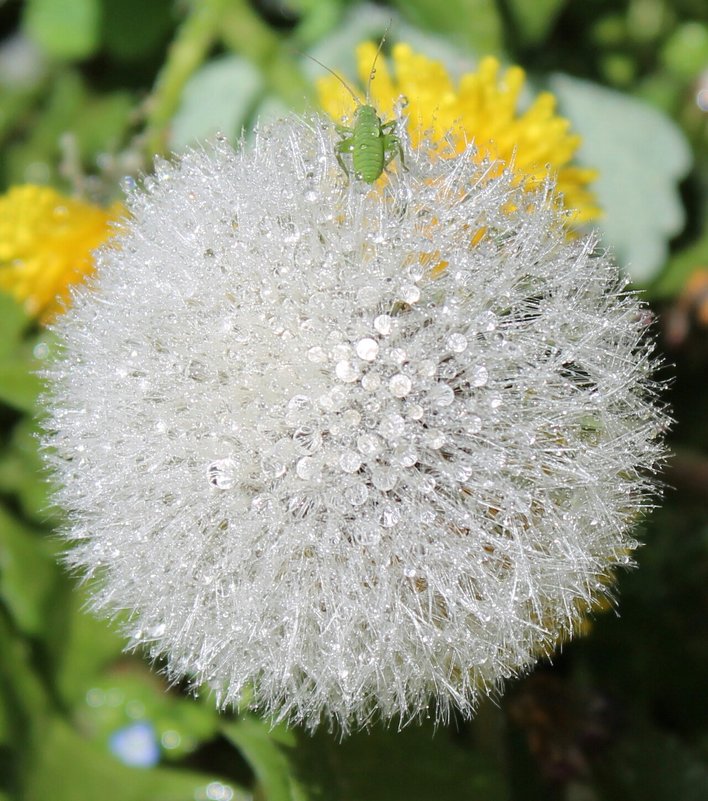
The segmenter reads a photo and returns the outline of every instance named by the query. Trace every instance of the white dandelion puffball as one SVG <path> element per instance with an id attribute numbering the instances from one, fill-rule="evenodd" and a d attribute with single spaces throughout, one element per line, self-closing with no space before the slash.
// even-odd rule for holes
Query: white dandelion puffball
<path id="1" fill-rule="evenodd" d="M 56 325 L 62 352 L 48 372 L 50 399 L 45 446 L 58 483 L 57 501 L 67 512 L 71 563 L 94 580 L 95 607 L 109 614 L 127 610 L 130 641 L 165 659 L 170 676 L 210 685 L 222 706 L 238 702 L 245 692 L 260 711 L 313 727 L 324 720 L 348 730 L 378 717 L 408 720 L 430 708 L 443 720 L 454 708 L 469 715 L 480 697 L 522 671 L 573 631 L 592 603 L 607 593 L 613 570 L 630 560 L 632 526 L 651 500 L 665 413 L 656 399 L 650 343 L 643 338 L 647 315 L 592 240 L 568 239 L 549 187 L 537 195 L 520 192 L 512 172 L 476 164 L 471 151 L 445 159 L 406 146 L 406 163 L 372 187 L 347 178 L 334 158 L 336 136 L 324 121 L 291 119 L 257 134 L 253 146 L 235 151 L 224 141 L 156 167 L 156 176 L 129 197 L 131 217 L 116 245 L 99 252 L 97 277 Z"/>

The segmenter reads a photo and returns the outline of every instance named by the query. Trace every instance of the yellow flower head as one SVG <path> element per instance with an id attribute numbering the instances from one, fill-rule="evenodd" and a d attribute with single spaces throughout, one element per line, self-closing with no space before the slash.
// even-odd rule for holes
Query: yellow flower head
<path id="1" fill-rule="evenodd" d="M 408 44 L 396 44 L 392 51 L 394 78 L 390 73 L 384 59 L 379 59 L 371 86 L 370 101 L 385 119 L 393 117 L 395 105 L 405 97 L 410 136 L 414 147 L 424 141 L 451 146 L 460 153 L 470 141 L 477 146 L 479 159 L 490 158 L 499 161 L 500 166 L 510 163 L 526 188 L 533 189 L 544 183 L 549 174 L 555 177 L 559 190 L 575 224 L 597 219 L 600 213 L 588 184 L 596 177 L 595 171 L 571 164 L 580 143 L 580 136 L 569 131 L 570 122 L 555 113 L 555 97 L 549 92 L 541 93 L 525 111 L 519 113 L 517 106 L 526 75 L 520 67 L 512 66 L 502 73 L 498 59 L 489 56 L 481 61 L 476 72 L 463 75 L 456 86 L 442 64 L 414 51 Z M 336 120 L 351 115 L 354 109 L 352 97 L 333 75 L 319 80 L 318 89 L 321 103 L 326 112 Z M 360 80 L 366 85 L 376 51 L 374 43 L 366 42 L 357 47 L 357 61 Z"/>
<path id="2" fill-rule="evenodd" d="M 105 209 L 63 195 L 49 187 L 30 185 L 13 187 L 4 196 L 0 196 L 0 289 L 7 291 L 23 304 L 28 313 L 46 322 L 62 310 L 69 299 L 69 286 L 80 281 L 93 270 L 92 251 L 103 243 L 113 234 L 110 223 L 119 217 L 121 209 L 119 205 Z"/>

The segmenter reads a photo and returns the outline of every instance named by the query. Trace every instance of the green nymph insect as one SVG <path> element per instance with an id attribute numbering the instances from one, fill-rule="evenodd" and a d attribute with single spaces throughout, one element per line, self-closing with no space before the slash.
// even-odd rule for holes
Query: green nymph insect
<path id="1" fill-rule="evenodd" d="M 394 158 L 399 155 L 403 166 L 405 166 L 402 144 L 395 132 L 398 120 L 383 122 L 374 107 L 370 102 L 370 91 L 377 61 L 385 41 L 385 33 L 378 47 L 369 76 L 366 93 L 366 102 L 362 104 L 350 86 L 331 69 L 314 58 L 310 58 L 337 78 L 349 93 L 357 105 L 352 126 L 336 125 L 335 128 L 342 138 L 335 146 L 336 159 L 345 173 L 350 177 L 350 172 L 343 158 L 344 154 L 351 154 L 354 177 L 372 185 L 381 175 Z"/>

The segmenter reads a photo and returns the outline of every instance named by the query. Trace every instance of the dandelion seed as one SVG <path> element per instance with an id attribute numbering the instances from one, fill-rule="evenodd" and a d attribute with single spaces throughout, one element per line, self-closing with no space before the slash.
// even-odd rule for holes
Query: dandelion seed
<path id="1" fill-rule="evenodd" d="M 69 562 L 94 579 L 95 607 L 107 614 L 130 609 L 129 635 L 165 661 L 172 675 L 210 683 L 224 705 L 237 703 L 248 686 L 256 707 L 280 719 L 358 727 L 377 715 L 407 720 L 425 712 L 432 698 L 441 719 L 454 708 L 469 716 L 482 695 L 523 670 L 578 627 L 584 611 L 609 592 L 607 579 L 633 548 L 632 526 L 651 501 L 665 415 L 654 394 L 651 351 L 637 298 L 625 292 L 616 268 L 590 241 L 568 240 L 549 186 L 522 198 L 514 175 L 503 169 L 476 191 L 480 166 L 470 151 L 442 161 L 406 144 L 406 170 L 390 176 L 383 191 L 346 181 L 334 158 L 335 135 L 324 124 L 288 120 L 258 134 L 253 149 L 235 152 L 223 141 L 164 166 L 151 191 L 130 195 L 131 218 L 118 247 L 99 252 L 97 280 L 54 326 L 63 344 L 60 359 L 49 371 L 50 397 L 45 446 L 59 484 L 56 501 L 68 511 Z M 400 303 L 410 264 L 425 265 L 409 301 Z M 469 238 L 483 224 L 487 233 L 480 242 Z"/>

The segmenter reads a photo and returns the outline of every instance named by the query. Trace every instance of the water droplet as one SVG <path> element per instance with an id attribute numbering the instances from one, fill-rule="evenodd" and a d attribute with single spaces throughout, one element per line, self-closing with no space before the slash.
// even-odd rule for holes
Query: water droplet
<path id="1" fill-rule="evenodd" d="M 374 468 L 371 472 L 371 479 L 374 486 L 381 491 L 388 491 L 394 488 L 398 480 L 399 476 L 397 471 L 389 468 Z"/>
<path id="2" fill-rule="evenodd" d="M 347 401 L 347 391 L 339 387 L 334 387 L 333 389 L 318 398 L 319 405 L 326 411 L 338 411 Z"/>
<path id="3" fill-rule="evenodd" d="M 296 463 L 296 472 L 299 478 L 309 481 L 318 481 L 321 477 L 321 463 L 316 459 L 309 456 L 304 456 Z"/>
<path id="4" fill-rule="evenodd" d="M 369 372 L 364 375 L 361 380 L 362 387 L 368 392 L 372 392 L 378 389 L 381 383 L 381 378 L 378 374 Z"/>
<path id="5" fill-rule="evenodd" d="M 448 347 L 455 353 L 462 353 L 467 348 L 468 342 L 466 337 L 459 333 L 454 333 L 449 336 L 447 342 Z"/>
<path id="6" fill-rule="evenodd" d="M 414 281 L 420 281 L 424 274 L 424 268 L 423 264 L 419 260 L 410 265 L 408 269 L 408 274 L 410 278 Z"/>
<path id="7" fill-rule="evenodd" d="M 310 455 L 318 451 L 322 444 L 322 435 L 320 431 L 310 426 L 300 426 L 294 432 L 292 438 L 297 448 L 300 453 Z"/>
<path id="8" fill-rule="evenodd" d="M 381 525 L 385 528 L 392 528 L 400 521 L 401 515 L 399 508 L 395 504 L 388 503 L 383 506 L 380 518 Z"/>
<path id="9" fill-rule="evenodd" d="M 378 332 L 384 336 L 387 336 L 391 334 L 393 327 L 393 320 L 388 314 L 383 314 L 376 317 L 374 321 L 374 327 Z"/>
<path id="10" fill-rule="evenodd" d="M 454 392 L 450 386 L 443 383 L 439 383 L 433 387 L 429 394 L 430 401 L 438 406 L 442 407 L 451 405 L 454 400 Z"/>
<path id="11" fill-rule="evenodd" d="M 416 577 L 417 573 L 416 569 L 412 567 L 407 566 L 403 568 L 403 572 L 405 577 L 411 579 Z"/>
<path id="12" fill-rule="evenodd" d="M 191 360 L 187 367 L 186 373 L 188 377 L 195 381 L 201 382 L 205 380 L 208 374 L 206 366 L 201 362 L 197 360 Z"/>
<path id="13" fill-rule="evenodd" d="M 358 367 L 353 363 L 349 361 L 339 361 L 336 366 L 335 371 L 336 374 L 339 379 L 346 383 L 351 383 L 358 380 L 360 373 Z"/>
<path id="14" fill-rule="evenodd" d="M 264 492 L 256 495 L 252 498 L 250 506 L 252 511 L 261 516 L 273 513 L 277 507 L 277 502 L 271 493 Z"/>
<path id="15" fill-rule="evenodd" d="M 433 361 L 429 359 L 426 359 L 419 362 L 417 366 L 417 370 L 418 374 L 422 377 L 431 377 L 435 375 L 437 368 L 437 364 Z"/>
<path id="16" fill-rule="evenodd" d="M 491 332 L 497 327 L 497 317 L 495 313 L 489 310 L 480 314 L 477 320 L 477 325 L 480 331 Z"/>
<path id="17" fill-rule="evenodd" d="M 288 503 L 288 511 L 296 518 L 301 520 L 306 518 L 312 514 L 317 508 L 317 500 L 310 494 L 298 494 L 292 496 Z"/>
<path id="18" fill-rule="evenodd" d="M 360 305 L 366 307 L 376 305 L 379 299 L 379 291 L 374 287 L 367 287 L 369 286 L 361 288 L 357 293 L 357 300 Z"/>
<path id="19" fill-rule="evenodd" d="M 422 406 L 414 403 L 407 406 L 406 409 L 406 413 L 408 417 L 414 420 L 419 420 L 423 418 L 424 414 L 424 410 Z"/>
<path id="20" fill-rule="evenodd" d="M 389 389 L 392 395 L 399 398 L 404 397 L 411 391 L 412 383 L 410 379 L 405 375 L 399 373 L 393 376 L 389 381 Z"/>
<path id="21" fill-rule="evenodd" d="M 340 422 L 345 429 L 350 429 L 355 428 L 361 423 L 361 413 L 354 409 L 348 409 L 343 412 L 340 418 Z"/>
<path id="22" fill-rule="evenodd" d="M 364 338 L 358 342 L 355 349 L 358 357 L 366 361 L 374 361 L 378 355 L 379 349 L 379 345 L 374 339 L 368 338 Z"/>
<path id="23" fill-rule="evenodd" d="M 425 475 L 421 477 L 419 486 L 421 491 L 425 494 L 429 494 L 433 492 L 437 483 L 434 477 L 429 475 Z"/>
<path id="24" fill-rule="evenodd" d="M 466 432 L 473 434 L 479 433 L 482 429 L 482 420 L 479 416 L 475 415 L 470 415 L 467 420 L 466 427 Z"/>
<path id="25" fill-rule="evenodd" d="M 435 429 L 429 429 L 423 432 L 422 442 L 425 446 L 435 450 L 440 449 L 445 444 L 446 438 L 443 432 Z"/>
<path id="26" fill-rule="evenodd" d="M 477 387 L 481 387 L 486 385 L 488 381 L 488 369 L 483 365 L 478 365 L 472 369 L 470 379 L 473 386 Z"/>
<path id="27" fill-rule="evenodd" d="M 291 397 L 287 404 L 287 410 L 296 412 L 307 409 L 311 403 L 311 399 L 305 395 L 298 394 Z"/>
<path id="28" fill-rule="evenodd" d="M 354 533 L 354 537 L 356 541 L 363 545 L 374 546 L 380 542 L 382 533 L 381 527 L 375 523 L 369 521 L 365 521 L 356 526 Z"/>
<path id="29" fill-rule="evenodd" d="M 376 434 L 368 433 L 360 435 L 357 439 L 357 450 L 365 456 L 371 456 L 376 454 L 381 448 L 382 443 L 380 438 Z"/>
<path id="30" fill-rule="evenodd" d="M 366 502 L 369 494 L 366 485 L 362 482 L 358 482 L 351 485 L 345 489 L 344 494 L 347 501 L 353 506 L 360 506 Z"/>
<path id="31" fill-rule="evenodd" d="M 327 353 L 322 347 L 318 346 L 314 346 L 308 350 L 307 355 L 309 361 L 313 363 L 323 363 L 327 361 Z"/>
<path id="32" fill-rule="evenodd" d="M 46 342 L 40 342 L 33 348 L 33 354 L 36 359 L 44 359 L 48 356 L 49 352 L 49 348 Z"/>
<path id="33" fill-rule="evenodd" d="M 167 627 L 164 623 L 160 623 L 149 629 L 147 633 L 149 637 L 153 639 L 157 639 L 163 636 Z"/>
<path id="34" fill-rule="evenodd" d="M 396 447 L 393 453 L 393 461 L 403 467 L 412 467 L 417 463 L 418 455 L 415 448 L 407 444 L 403 444 Z"/>
<path id="35" fill-rule="evenodd" d="M 286 465 L 276 457 L 271 455 L 262 458 L 260 465 L 262 474 L 265 479 L 270 480 L 278 478 L 285 474 L 286 470 Z"/>
<path id="36" fill-rule="evenodd" d="M 421 293 L 419 287 L 412 285 L 407 285 L 402 288 L 400 295 L 401 299 L 407 304 L 412 305 L 416 303 L 420 299 Z"/>
<path id="37" fill-rule="evenodd" d="M 450 474 L 455 481 L 461 482 L 465 482 L 469 479 L 473 472 L 473 470 L 471 466 L 465 462 L 457 462 L 450 467 Z"/>
<path id="38" fill-rule="evenodd" d="M 213 461 L 207 467 L 207 477 L 210 485 L 216 489 L 223 490 L 227 490 L 233 487 L 236 482 L 238 465 L 234 459 L 230 458 L 226 458 Z"/>
<path id="39" fill-rule="evenodd" d="M 394 413 L 390 413 L 383 416 L 380 420 L 377 431 L 386 439 L 394 439 L 401 436 L 405 430 L 405 423 L 404 419 L 401 415 Z"/>
<path id="40" fill-rule="evenodd" d="M 340 457 L 339 463 L 342 470 L 348 473 L 356 473 L 360 468 L 362 463 L 360 455 L 353 451 L 345 451 Z"/>
<path id="41" fill-rule="evenodd" d="M 346 343 L 341 343 L 334 346 L 331 350 L 331 356 L 334 362 L 350 360 L 353 356 L 354 351 L 350 345 Z"/>

